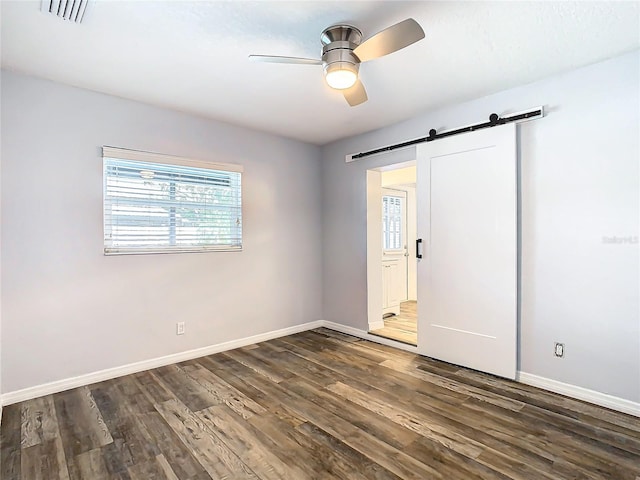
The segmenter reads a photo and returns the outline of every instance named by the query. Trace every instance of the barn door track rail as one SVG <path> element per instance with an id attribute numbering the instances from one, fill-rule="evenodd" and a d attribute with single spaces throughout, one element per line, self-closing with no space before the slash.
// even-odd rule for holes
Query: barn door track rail
<path id="1" fill-rule="evenodd" d="M 366 157 L 395 150 L 404 148 L 418 144 L 432 141 L 455 135 L 492 127 L 512 122 L 517 122 L 519 123 L 544 117 L 544 108 L 541 106 L 534 109 L 515 113 L 502 117 L 493 112 L 489 117 L 489 121 L 442 132 L 438 133 L 436 129 L 430 129 L 428 136 L 415 139 L 355 154 L 347 155 L 346 160 L 347 163 Z"/>

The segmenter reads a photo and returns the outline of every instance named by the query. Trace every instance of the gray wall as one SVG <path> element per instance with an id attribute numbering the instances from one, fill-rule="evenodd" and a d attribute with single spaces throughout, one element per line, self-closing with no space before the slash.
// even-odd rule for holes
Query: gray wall
<path id="1" fill-rule="evenodd" d="M 638 244 L 639 202 L 640 54 L 636 52 L 543 81 L 422 115 L 394 126 L 330 144 L 323 148 L 323 308 L 325 319 L 363 329 L 367 329 L 366 254 L 366 207 L 365 170 L 416 157 L 411 149 L 345 164 L 345 155 L 426 135 L 430 128 L 441 130 L 484 121 L 492 111 L 500 114 L 545 105 L 549 116 L 519 126 L 522 207 L 520 371 L 640 402 L 640 344 Z M 553 357 L 554 341 L 566 343 L 565 359 Z M 607 243 L 603 237 L 636 237 L 636 243 Z"/>
<path id="2" fill-rule="evenodd" d="M 321 192 L 319 182 L 319 147 L 13 73 L 2 72 L 2 226 L 2 393 L 19 389 L 321 319 Z M 101 145 L 115 146 L 244 165 L 244 252 L 103 257 Z M 175 336 L 175 322 L 186 321 L 186 335 Z M 216 94 L 202 100 L 215 103 Z"/>
<path id="3" fill-rule="evenodd" d="M 640 344 L 638 244 L 603 242 L 603 237 L 638 236 L 639 84 L 640 59 L 637 52 L 550 79 L 430 113 L 390 127 L 319 148 L 282 138 L 8 72 L 2 72 L 1 255 L 2 393 L 324 318 L 363 329 L 367 328 L 365 170 L 414 157 L 411 149 L 345 164 L 344 155 L 426 134 L 429 128 L 450 128 L 483 120 L 491 112 L 504 113 L 544 104 L 549 116 L 520 126 L 522 174 L 522 304 L 520 332 L 520 367 L 523 371 L 640 402 Z M 104 144 L 244 165 L 245 251 L 238 253 L 104 257 L 102 253 L 102 173 L 99 147 Z M 566 342 L 566 359 L 557 359 L 552 356 L 553 341 Z M 187 334 L 175 336 L 175 321 L 186 321 Z"/>

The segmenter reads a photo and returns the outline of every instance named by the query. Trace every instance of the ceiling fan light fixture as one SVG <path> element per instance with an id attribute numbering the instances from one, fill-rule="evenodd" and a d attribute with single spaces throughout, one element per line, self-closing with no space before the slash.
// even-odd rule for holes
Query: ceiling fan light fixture
<path id="1" fill-rule="evenodd" d="M 310 65 L 318 65 L 322 64 L 326 82 L 332 88 L 341 91 L 348 104 L 353 107 L 368 101 L 368 97 L 364 86 L 358 77 L 360 63 L 387 55 L 402 49 L 424 38 L 424 31 L 414 19 L 408 18 L 377 33 L 363 42 L 361 31 L 354 26 L 342 24 L 334 25 L 327 28 L 321 33 L 322 53 L 320 59 L 263 55 L 249 55 L 250 60 L 264 62 Z"/>
<path id="2" fill-rule="evenodd" d="M 357 72 L 357 67 L 351 63 L 341 62 L 328 65 L 325 70 L 325 77 L 328 85 L 332 88 L 340 90 L 347 89 L 353 86 L 356 82 L 358 77 Z"/>

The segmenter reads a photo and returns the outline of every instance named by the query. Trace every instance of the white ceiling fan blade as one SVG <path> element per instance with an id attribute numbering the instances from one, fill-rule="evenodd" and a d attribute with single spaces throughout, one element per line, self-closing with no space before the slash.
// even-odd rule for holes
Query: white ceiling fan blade
<path id="1" fill-rule="evenodd" d="M 314 59 L 297 57 L 278 56 L 264 55 L 249 55 L 249 59 L 256 62 L 272 63 L 295 64 L 322 65 L 322 61 L 318 59 Z"/>
<path id="2" fill-rule="evenodd" d="M 360 45 L 354 49 L 354 54 L 363 62 L 371 60 L 392 53 L 408 46 L 424 38 L 425 34 L 420 25 L 414 19 L 409 18 L 385 29 L 366 40 Z"/>
<path id="3" fill-rule="evenodd" d="M 367 101 L 368 99 L 366 91 L 362 82 L 358 79 L 355 84 L 351 87 L 347 89 L 343 90 L 343 95 L 351 107 L 356 106 L 361 104 Z"/>

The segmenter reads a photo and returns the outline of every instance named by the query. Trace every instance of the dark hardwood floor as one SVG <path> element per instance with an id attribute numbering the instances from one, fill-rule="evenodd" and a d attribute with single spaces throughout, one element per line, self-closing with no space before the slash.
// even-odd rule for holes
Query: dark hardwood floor
<path id="1" fill-rule="evenodd" d="M 321 329 L 124 377 L 5 407 L 1 428 L 1 476 L 2 480 L 77 479 L 174 479 L 189 480 L 220 479 L 448 479 L 583 479 L 638 480 L 640 476 L 640 419 L 525 386 L 330 331 Z"/>

